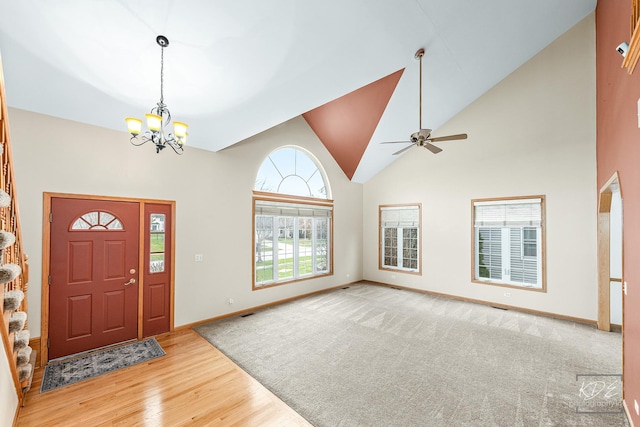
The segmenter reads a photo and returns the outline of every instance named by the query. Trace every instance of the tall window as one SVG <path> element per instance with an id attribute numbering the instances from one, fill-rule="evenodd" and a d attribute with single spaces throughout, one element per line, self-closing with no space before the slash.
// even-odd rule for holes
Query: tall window
<path id="1" fill-rule="evenodd" d="M 328 197 L 329 192 L 325 175 L 318 163 L 310 154 L 298 148 L 286 147 L 275 151 L 266 158 L 259 170 L 254 190 L 254 289 L 266 287 L 332 273 L 332 254 L 331 247 L 333 203 Z"/>
<path id="2" fill-rule="evenodd" d="M 149 272 L 152 273 L 165 272 L 165 214 L 151 213 L 150 216 L 150 240 L 149 249 L 150 253 L 149 264 Z"/>
<path id="3" fill-rule="evenodd" d="M 384 205 L 379 207 L 380 231 L 380 256 L 379 269 L 389 269 L 420 273 L 420 240 L 421 204 L 412 204 L 410 205 Z"/>
<path id="4" fill-rule="evenodd" d="M 474 275 L 473 280 L 478 282 L 545 290 L 543 249 L 544 243 L 544 195 L 518 198 L 473 200 L 474 234 Z"/>

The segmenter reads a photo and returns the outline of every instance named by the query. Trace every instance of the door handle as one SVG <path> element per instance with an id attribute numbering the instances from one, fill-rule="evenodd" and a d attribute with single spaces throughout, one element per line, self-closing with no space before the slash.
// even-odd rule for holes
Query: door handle
<path id="1" fill-rule="evenodd" d="M 124 283 L 124 286 L 127 286 L 131 284 L 135 284 L 136 282 L 137 281 L 133 278 L 131 278 L 128 282 Z"/>

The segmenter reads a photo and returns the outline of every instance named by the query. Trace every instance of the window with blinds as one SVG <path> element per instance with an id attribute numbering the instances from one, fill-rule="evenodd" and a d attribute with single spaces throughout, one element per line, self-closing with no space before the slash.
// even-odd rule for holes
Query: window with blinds
<path id="1" fill-rule="evenodd" d="M 379 257 L 379 268 L 404 271 L 416 273 L 420 273 L 420 243 L 421 205 L 416 203 L 409 205 L 384 205 L 379 207 L 380 232 L 379 237 L 380 252 Z"/>
<path id="2" fill-rule="evenodd" d="M 474 281 L 486 283 L 545 290 L 543 249 L 544 223 L 544 196 L 534 196 L 521 198 L 473 200 L 474 250 Z"/>
<path id="3" fill-rule="evenodd" d="M 309 200 L 297 201 L 291 198 L 284 200 L 273 198 L 254 198 L 254 244 L 255 252 L 254 289 L 261 288 L 331 273 L 331 224 L 333 212 L 332 201 L 324 200 L 315 203 Z"/>

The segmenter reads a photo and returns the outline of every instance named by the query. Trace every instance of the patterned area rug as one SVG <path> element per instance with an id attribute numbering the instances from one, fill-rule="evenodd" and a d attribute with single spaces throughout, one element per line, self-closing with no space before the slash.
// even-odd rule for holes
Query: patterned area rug
<path id="1" fill-rule="evenodd" d="M 45 368 L 41 388 L 41 393 L 120 369 L 160 357 L 166 354 L 154 337 L 146 340 L 100 351 L 76 358 L 50 363 Z"/>

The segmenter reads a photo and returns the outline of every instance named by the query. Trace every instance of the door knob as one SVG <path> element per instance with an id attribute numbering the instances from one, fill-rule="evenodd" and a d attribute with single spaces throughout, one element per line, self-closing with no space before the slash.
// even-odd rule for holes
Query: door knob
<path id="1" fill-rule="evenodd" d="M 131 284 L 135 284 L 136 282 L 137 281 L 133 278 L 131 278 L 128 282 L 124 283 L 124 286 L 127 286 Z"/>

